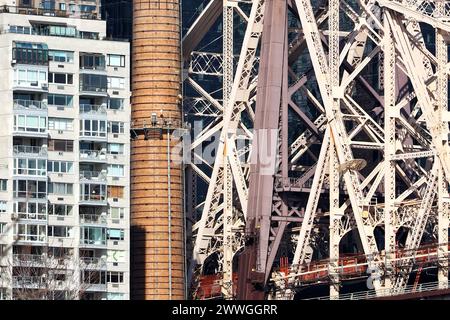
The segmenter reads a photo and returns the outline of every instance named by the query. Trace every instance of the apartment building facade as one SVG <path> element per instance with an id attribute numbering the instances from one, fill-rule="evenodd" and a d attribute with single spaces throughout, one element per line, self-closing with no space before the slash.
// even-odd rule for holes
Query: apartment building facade
<path id="1" fill-rule="evenodd" d="M 0 299 L 129 299 L 129 178 L 130 138 L 130 51 L 128 42 L 106 40 L 106 22 L 100 19 L 100 0 L 60 1 L 7 0 L 0 3 L 0 165 Z"/>

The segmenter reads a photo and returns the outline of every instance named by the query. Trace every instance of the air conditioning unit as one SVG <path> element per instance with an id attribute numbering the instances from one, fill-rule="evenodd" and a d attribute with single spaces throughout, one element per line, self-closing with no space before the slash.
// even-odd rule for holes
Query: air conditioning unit
<path id="1" fill-rule="evenodd" d="M 29 212 L 28 217 L 32 219 L 36 218 L 36 213 L 30 213 Z"/>
<path id="2" fill-rule="evenodd" d="M 63 156 L 63 152 L 58 152 L 58 155 Z"/>
<path id="3" fill-rule="evenodd" d="M 42 89 L 48 89 L 48 83 L 42 83 L 41 85 Z"/>
<path id="4" fill-rule="evenodd" d="M 58 130 L 58 134 L 63 134 L 63 130 Z"/>
<path id="5" fill-rule="evenodd" d="M 11 214 L 11 220 L 18 220 L 18 213 L 14 213 L 16 212 L 12 213 Z"/>
<path id="6" fill-rule="evenodd" d="M 12 59 L 11 62 L 12 66 L 13 65 L 17 63 L 17 60 L 16 59 Z"/>

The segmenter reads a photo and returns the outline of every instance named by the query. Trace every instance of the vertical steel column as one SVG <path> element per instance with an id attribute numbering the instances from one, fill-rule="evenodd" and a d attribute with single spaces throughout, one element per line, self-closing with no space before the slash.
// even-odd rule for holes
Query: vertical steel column
<path id="1" fill-rule="evenodd" d="M 384 224 L 385 226 L 385 260 L 386 270 L 385 287 L 390 288 L 392 284 L 392 268 L 391 261 L 395 256 L 395 238 L 396 232 L 394 227 L 395 201 L 396 196 L 395 191 L 395 161 L 392 160 L 392 156 L 395 155 L 395 145 L 396 141 L 395 128 L 395 119 L 399 111 L 396 107 L 395 94 L 396 96 L 396 75 L 395 54 L 394 39 L 388 21 L 385 16 L 384 23 L 384 60 L 383 67 L 384 79 L 385 121 L 384 125 L 385 135 L 385 139 L 384 152 L 385 156 L 384 165 L 385 177 L 384 175 L 385 193 Z"/>
<path id="2" fill-rule="evenodd" d="M 339 262 L 339 240 L 338 227 L 339 219 L 338 215 L 339 205 L 339 163 L 335 145 L 335 141 L 331 138 L 330 147 L 329 175 L 330 187 L 330 241 L 330 261 L 329 265 L 331 278 L 330 293 L 330 298 L 335 300 L 339 295 L 339 278 L 337 270 Z M 339 47 L 339 0 L 330 0 L 328 13 L 329 35 L 329 72 L 331 89 L 332 93 L 329 97 L 332 108 L 334 112 L 340 112 L 340 98 L 342 89 L 339 87 L 340 83 L 340 79 L 339 68 L 340 64 Z"/>
<path id="3" fill-rule="evenodd" d="M 444 199 L 449 197 L 448 189 L 448 185 L 442 165 L 439 163 L 438 174 L 438 243 L 440 244 L 438 248 L 438 274 L 439 288 L 443 289 L 448 287 L 448 245 L 449 211 L 449 204 Z M 448 76 L 447 72 L 448 54 L 448 47 L 442 30 L 436 28 L 436 44 L 437 72 L 437 88 L 436 93 L 437 105 L 436 103 L 438 121 L 441 132 L 442 142 L 448 145 L 448 123 L 443 121 L 444 113 L 448 113 Z M 443 16 L 445 15 L 445 4 L 443 0 L 436 2 L 436 11 Z"/>
<path id="4" fill-rule="evenodd" d="M 232 232 L 233 216 L 233 180 L 230 162 L 228 160 L 228 151 L 227 144 L 228 138 L 225 142 L 223 162 L 224 172 L 224 186 L 223 190 L 224 194 L 223 225 L 223 266 L 222 293 L 226 299 L 232 298 L 233 294 L 233 272 L 232 268 L 233 264 L 233 236 Z M 224 110 L 230 108 L 229 103 L 232 84 L 233 86 L 233 14 L 234 10 L 229 1 L 223 0 L 223 106 Z"/>

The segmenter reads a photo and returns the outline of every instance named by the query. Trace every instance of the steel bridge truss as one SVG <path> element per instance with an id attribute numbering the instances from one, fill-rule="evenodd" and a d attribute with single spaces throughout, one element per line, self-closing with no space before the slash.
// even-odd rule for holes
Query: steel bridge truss
<path id="1" fill-rule="evenodd" d="M 447 50 L 450 28 L 450 1 L 350 0 L 255 0 L 251 1 L 211 0 L 183 37 L 183 55 L 185 66 L 184 86 L 194 95 L 184 98 L 184 111 L 194 126 L 189 147 L 192 162 L 186 165 L 187 212 L 192 222 L 192 253 L 190 277 L 195 290 L 202 275 L 213 271 L 221 285 L 221 295 L 225 298 L 266 298 L 268 285 L 274 288 L 271 298 L 292 300 L 308 265 L 319 257 L 326 258 L 331 299 L 338 299 L 341 280 L 339 271 L 343 239 L 351 232 L 370 269 L 374 295 L 399 294 L 407 288 L 415 263 L 414 257 L 397 259 L 399 229 L 408 229 L 406 240 L 400 242 L 403 250 L 418 250 L 426 239 L 448 244 L 450 163 L 448 93 L 449 64 Z M 436 250 L 439 288 L 448 285 L 448 245 Z M 221 52 L 200 48 L 207 33 L 218 25 L 222 25 Z M 432 30 L 434 43 L 424 43 L 424 30 Z M 206 78 L 222 84 L 219 89 L 210 90 Z M 235 277 L 237 256 L 239 256 L 239 287 L 237 292 Z M 207 149 L 215 149 L 214 161 L 207 161 Z M 279 268 L 281 259 L 288 260 L 288 268 Z M 236 38 L 236 30 L 246 31 Z"/>

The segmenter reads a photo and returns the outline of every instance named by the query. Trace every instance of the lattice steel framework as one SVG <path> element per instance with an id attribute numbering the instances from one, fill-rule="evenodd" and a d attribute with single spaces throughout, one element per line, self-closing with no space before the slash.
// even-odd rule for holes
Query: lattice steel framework
<path id="1" fill-rule="evenodd" d="M 441 288 L 448 286 L 448 253 L 450 154 L 449 143 L 448 78 L 449 74 L 448 45 L 450 26 L 450 1 L 331 0 L 327 1 L 295 0 L 211 0 L 190 27 L 183 39 L 185 74 L 184 83 L 194 95 L 184 97 L 184 109 L 193 126 L 192 141 L 189 147 L 192 162 L 187 165 L 187 210 L 192 220 L 192 254 L 190 275 L 195 296 L 203 275 L 212 272 L 206 265 L 214 261 L 214 271 L 223 297 L 292 299 L 314 266 L 323 265 L 330 288 L 329 297 L 336 300 L 346 273 L 343 264 L 348 234 L 352 234 L 354 246 L 364 255 L 364 263 L 375 295 L 400 294 L 405 290 L 417 265 L 417 253 L 428 240 L 438 244 L 435 263 Z M 222 26 L 222 52 L 201 50 L 200 45 L 210 30 Z M 202 82 L 207 77 L 215 77 L 223 87 L 212 91 Z M 214 161 L 207 161 L 205 150 L 215 147 Z M 239 285 L 237 291 L 235 277 L 237 256 L 239 256 Z M 432 30 L 430 40 L 424 41 L 425 30 Z M 407 236 L 402 241 L 399 230 L 407 230 Z M 246 31 L 236 38 L 236 30 Z M 193 122 L 202 119 L 200 126 Z"/>

